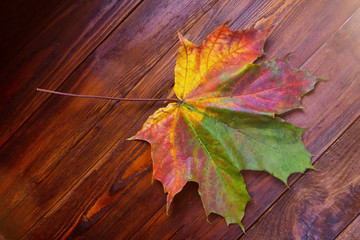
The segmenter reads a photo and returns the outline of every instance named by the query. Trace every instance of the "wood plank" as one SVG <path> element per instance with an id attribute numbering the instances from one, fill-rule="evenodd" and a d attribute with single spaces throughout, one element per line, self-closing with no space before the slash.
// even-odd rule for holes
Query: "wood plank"
<path id="1" fill-rule="evenodd" d="M 86 236 L 107 237 L 111 236 L 122 237 L 127 237 L 132 235 L 130 233 L 136 231 L 136 225 L 138 226 L 155 214 L 162 208 L 166 197 L 153 199 L 149 197 L 163 191 L 161 185 L 151 186 L 149 182 L 142 181 L 137 184 L 123 196 L 115 195 L 112 189 L 115 185 L 120 184 L 115 180 L 116 172 L 113 179 L 99 179 L 98 184 L 102 186 L 107 186 L 103 193 L 98 191 L 90 193 L 88 192 L 94 177 L 106 172 L 110 173 L 120 163 L 113 160 L 123 159 L 121 161 L 127 161 L 127 155 L 121 154 L 119 150 L 115 154 L 115 149 L 121 149 L 127 153 L 130 146 L 123 147 L 122 139 L 126 138 L 124 135 L 120 140 L 87 176 L 84 180 L 77 185 L 66 197 L 64 201 L 62 201 L 53 208 L 50 213 L 46 215 L 45 219 L 30 232 L 28 236 L 41 236 L 42 229 L 49 229 L 50 232 L 56 233 L 54 226 L 63 224 L 67 234 L 74 234 L 78 236 Z M 328 23 L 329 28 L 324 29 L 328 35 L 323 34 L 322 41 L 324 41 L 332 34 L 331 29 L 335 30 L 340 25 L 337 19 Z M 188 215 L 182 217 L 188 220 L 189 224 L 193 223 L 191 219 L 198 219 L 193 216 L 203 216 L 203 211 L 201 215 L 197 215 L 197 211 L 202 211 L 202 208 L 191 208 Z M 61 222 L 63 217 L 69 214 L 69 210 L 77 207 L 80 199 L 85 202 L 79 208 L 71 217 L 72 221 Z M 154 85 L 159 83 L 155 75 L 163 71 L 154 72 L 153 78 L 149 78 L 141 84 L 149 86 L 146 82 L 155 81 Z M 126 133 L 126 136 L 130 136 L 140 128 L 145 117 L 133 127 L 137 129 Z M 87 215 L 88 212 L 94 213 L 98 213 L 97 218 L 88 218 L 84 219 L 79 216 Z M 125 226 L 131 230 L 121 229 L 121 233 L 116 231 L 117 226 Z M 162 225 L 157 223 L 153 225 L 151 229 L 159 229 Z M 294 34 L 294 42 L 301 43 L 301 39 Z M 144 178 L 150 179 L 151 172 L 143 175 Z M 330 101 L 333 107 L 336 103 L 336 97 Z M 182 226 L 177 224 L 174 229 L 174 233 Z M 304 17 L 304 21 L 312 17 L 311 14 Z M 128 96 L 138 96 L 135 91 Z M 321 40 L 316 39 L 315 43 L 322 44 Z M 144 115 L 147 116 L 153 112 L 155 108 Z M 148 155 L 147 162 L 150 167 L 150 156 Z M 343 128 L 340 128 L 333 133 L 341 132 Z M 102 226 L 100 227 L 92 228 L 88 225 Z M 185 209 L 191 206 L 184 206 L 178 209 Z M 112 123 L 111 130 L 117 129 Z M 295 33 L 299 30 L 295 28 L 291 31 Z M 200 224 L 208 226 L 204 220 Z M 167 62 L 161 65 L 166 69 Z M 311 46 L 315 51 L 318 47 Z M 99 221 L 98 218 L 102 218 L 107 219 Z M 189 189 L 197 188 L 192 185 Z M 145 157 L 139 161 L 146 161 Z M 324 110 L 316 114 L 324 113 Z M 310 36 L 304 35 L 305 39 Z M 112 118 L 116 119 L 115 113 Z M 100 129 L 107 124 L 101 125 Z M 136 90 L 141 92 L 146 90 Z M 175 211 L 173 206 L 171 211 Z M 54 224 L 59 222 L 60 220 L 61 224 Z M 67 208 L 62 209 L 63 205 Z M 143 96 L 152 96 L 146 94 Z M 135 105 L 131 105 L 133 109 Z M 179 210 L 180 213 L 184 210 Z M 301 11 L 298 16 L 302 14 Z M 129 171 L 131 173 L 135 170 Z M 310 13 L 315 14 L 315 12 Z"/>
<path id="2" fill-rule="evenodd" d="M 103 219 L 110 210 L 119 203 L 131 205 L 134 201 L 141 203 L 134 210 L 139 213 L 143 212 L 146 213 L 154 199 L 161 200 L 162 190 L 161 186 L 156 190 L 157 194 L 152 194 L 154 189 L 142 187 L 148 185 L 151 180 L 151 174 L 152 169 L 149 160 L 150 149 L 145 145 L 141 146 L 127 141 L 119 144 L 115 150 L 108 154 L 103 158 L 111 158 L 119 164 L 109 164 L 99 168 L 95 167 L 91 174 L 85 177 L 89 180 L 81 185 L 81 191 L 87 195 L 78 196 L 70 195 L 60 201 L 61 209 L 52 209 L 41 221 L 25 238 L 28 239 L 48 239 L 53 238 L 74 239 L 81 236 L 86 238 L 85 233 L 91 228 Z M 122 220 L 123 224 L 114 226 L 110 221 L 109 225 L 102 229 L 102 235 L 106 239 L 116 239 L 128 239 L 135 230 L 136 224 L 138 220 L 142 215 L 135 215 L 128 209 L 124 209 Z M 135 189 L 138 194 L 134 195 L 127 194 Z M 87 190 L 92 188 L 92 193 Z M 124 152 L 127 153 L 124 160 Z M 98 182 L 106 183 L 104 185 L 98 183 Z"/>
<path id="3" fill-rule="evenodd" d="M 1 76 L 0 81 L 1 90 L 0 107 L 0 147 L 4 144 L 25 121 L 48 99 L 50 95 L 40 94 L 35 91 L 36 87 L 56 89 L 101 42 L 111 33 L 142 0 L 118 1 L 106 1 L 96 0 L 91 2 L 57 1 L 62 3 L 51 7 L 56 8 L 45 18 L 33 17 L 32 12 L 41 16 L 43 11 L 48 11 L 50 7 L 45 7 L 49 3 L 40 1 L 34 6 L 28 6 L 28 3 L 24 4 L 20 1 L 11 1 L 17 6 L 21 6 L 18 14 L 26 13 L 23 20 L 16 24 L 21 24 L 25 21 L 33 22 L 37 25 L 29 24 L 22 26 L 8 26 L 12 29 L 9 34 L 14 33 L 4 42 L 15 41 L 14 47 L 11 43 L 5 43 L 4 48 L 10 48 L 5 51 L 4 64 L 0 65 Z M 20 34 L 22 37 L 18 40 L 12 39 Z M 4 31 L 10 30 L 6 27 Z M 27 19 L 31 17 L 31 21 Z"/>
<path id="4" fill-rule="evenodd" d="M 101 131 L 101 126 L 92 127 L 114 106 L 115 102 L 66 98 L 53 95 L 23 126 L 0 151 L 0 158 L 7 160 L 1 162 L 1 177 L 4 181 L 0 189 L 0 197 L 3 205 L 1 230 L 12 236 L 22 236 L 51 206 L 75 184 L 77 180 L 87 172 L 89 168 L 125 133 L 122 131 L 117 132 L 110 126 L 114 124 L 120 131 L 122 127 L 129 128 L 133 124 L 129 119 L 141 116 L 132 105 L 125 104 L 124 108 L 109 120 L 112 124 L 106 126 L 105 131 Z M 214 4 L 214 1 L 204 1 L 200 4 L 192 1 L 183 1 L 179 4 L 172 1 L 162 1 L 160 5 L 153 1 L 144 1 L 119 27 L 60 87 L 63 91 L 113 96 L 124 96 L 153 66 L 177 41 L 177 30 L 185 31 Z M 42 192 L 34 191 L 35 187 L 44 181 L 56 168 L 55 175 L 57 181 L 52 185 L 43 185 Z M 82 146 L 73 147 L 86 135 L 90 136 Z M 94 138 L 100 131 L 104 142 Z M 145 89 L 141 88 L 136 97 L 142 97 Z M 151 88 L 149 91 L 156 95 L 159 88 Z M 152 104 L 137 105 L 139 110 Z M 73 148 L 72 154 L 63 158 Z M 62 168 L 61 162 L 65 163 L 66 168 Z M 167 83 L 169 89 L 172 83 Z M 58 139 L 64 139 L 60 144 Z M 88 154 L 89 158 L 81 155 Z M 57 175 L 65 172 L 65 175 Z"/>
<path id="5" fill-rule="evenodd" d="M 271 210 L 266 213 L 257 224 L 246 233 L 242 239 L 258 239 L 262 236 L 267 236 L 272 239 L 334 239 L 360 212 L 360 166 L 358 162 L 360 155 L 359 150 L 360 146 L 360 117 L 314 165 L 319 170 L 309 172 L 292 187 Z"/>
<path id="6" fill-rule="evenodd" d="M 120 202 L 116 202 L 115 199 L 119 199 L 116 194 L 111 200 L 110 200 L 105 197 L 106 195 L 105 193 L 103 199 L 97 196 L 101 196 L 101 194 L 99 195 L 94 194 L 92 199 L 99 199 L 99 202 L 94 202 L 96 203 L 90 202 L 86 202 L 91 205 L 89 205 L 87 210 L 91 209 L 91 207 L 94 206 L 90 204 L 98 204 L 91 210 L 93 210 L 93 214 L 94 213 L 98 212 L 95 210 L 100 209 L 105 209 L 103 214 L 102 215 L 102 211 L 100 215 L 103 216 L 107 215 L 109 211 L 107 209 L 106 211 L 106 206 L 109 206 L 110 210 L 114 208 L 116 208 L 123 207 L 123 203 L 121 199 L 121 205 Z M 91 182 L 87 185 L 86 185 L 90 190 L 92 186 L 101 186 L 102 183 L 106 182 L 102 177 L 98 182 L 94 180 L 90 181 Z M 78 224 L 79 226 L 75 232 L 80 232 L 85 231 L 86 226 L 84 228 L 84 225 L 86 225 L 82 219 L 79 218 L 78 222 L 83 224 Z M 53 209 L 54 212 L 50 212 L 46 220 L 49 221 L 48 224 L 50 223 L 55 225 L 56 221 L 52 221 L 49 219 L 56 219 L 51 217 L 49 217 L 53 215 L 50 215 L 57 211 L 57 209 Z M 160 195 L 161 200 L 157 200 L 163 202 L 165 198 L 161 192 L 162 192 L 161 186 L 159 184 L 158 186 L 158 190 L 159 190 L 157 194 L 161 194 Z M 96 138 L 96 131 L 101 131 L 101 127 L 97 129 L 96 128 L 93 132 L 92 130 L 91 132 L 95 138 L 93 145 L 90 146 L 95 146 Z M 134 197 L 140 196 L 144 202 L 150 195 L 145 194 L 143 195 L 135 195 L 137 194 L 131 196 Z M 64 213 L 69 214 L 69 211 L 73 211 L 75 209 L 71 207 L 67 208 L 66 207 L 67 213 L 65 210 Z M 64 199 L 64 202 L 59 203 L 61 207 L 61 204 L 65 204 L 65 206 L 69 206 L 66 204 L 70 204 L 70 203 L 66 201 L 69 199 Z M 82 215 L 81 208 L 82 207 L 79 207 L 80 209 L 78 209 L 79 211 L 75 213 L 75 215 L 80 216 Z M 141 208 L 143 211 L 150 207 L 154 206 L 150 204 L 145 204 L 147 205 L 143 208 Z M 123 210 L 126 212 L 124 213 L 131 214 L 133 213 L 130 210 L 130 208 L 127 208 Z M 115 165 L 111 165 L 111 167 L 107 168 L 107 171 L 112 172 Z M 98 176 L 99 173 L 100 175 L 100 171 L 94 171 L 92 176 Z M 165 89 L 164 89 L 159 92 L 155 92 L 155 94 L 157 94 L 162 95 L 165 91 Z M 78 199 L 85 200 L 80 198 L 78 194 L 77 197 L 71 199 L 78 201 L 80 200 Z M 128 146 L 124 148 L 123 147 L 122 151 L 127 151 L 131 148 Z M 112 117 L 113 117 L 112 121 L 116 120 L 117 119 L 119 115 L 117 116 L 113 115 Z M 144 187 L 149 188 L 153 188 L 149 185 L 146 184 L 142 186 Z M 117 128 L 111 129 L 111 128 L 106 131 L 108 132 L 110 132 Z M 107 205 L 107 201 L 114 203 L 113 205 L 109 204 L 110 205 Z M 128 202 L 128 203 L 132 203 L 133 200 L 134 202 L 134 199 L 130 199 Z M 113 192 L 112 193 L 109 189 L 109 195 L 112 196 Z M 120 158 L 116 159 L 119 161 L 123 161 L 124 160 Z M 144 189 L 139 187 L 140 190 L 138 191 L 143 191 Z M 126 223 L 126 220 L 130 219 L 128 218 L 129 219 L 123 219 L 124 223 Z M 141 205 L 142 201 L 136 202 Z M 111 183 L 114 183 L 110 181 L 109 183 L 111 187 L 112 186 Z M 125 215 L 118 215 L 118 217 L 122 217 Z M 150 202 L 155 200 L 149 199 L 149 203 Z M 128 118 L 130 118 L 129 116 L 133 116 L 130 114 L 126 116 L 128 116 Z M 58 185 L 62 184 L 60 183 L 62 182 L 58 181 Z M 82 166 L 81 162 L 80 164 L 79 162 L 79 167 Z M 86 148 L 86 150 L 91 150 L 90 148 Z M 67 168 L 66 171 L 69 171 L 70 168 Z M 149 82 L 150 82 L 150 78 L 146 81 Z M 131 109 L 131 107 L 127 107 L 129 108 L 124 108 L 127 109 Z M 121 153 L 120 149 L 119 152 L 117 154 L 121 154 Z M 146 173 L 149 174 L 145 176 L 150 176 L 150 173 Z M 140 124 L 137 126 L 139 130 Z M 161 203 L 159 208 L 163 207 L 162 206 Z M 134 207 L 138 205 L 130 205 Z M 87 209 L 82 208 L 82 210 L 84 210 L 85 211 Z M 100 167 L 95 170 L 101 169 L 101 167 Z M 85 193 L 86 189 L 85 191 L 86 187 L 83 190 Z M 149 152 L 147 152 L 148 156 L 149 158 Z M 148 194 L 154 192 L 147 192 Z M 73 162 L 70 163 L 74 166 Z M 70 175 L 72 174 L 68 173 L 69 176 L 72 176 Z M 159 84 L 159 82 L 154 83 L 157 84 Z M 80 153 L 78 156 L 81 157 Z M 138 166 L 139 168 L 143 166 Z M 149 180 L 151 178 L 148 178 L 148 182 Z M 139 192 L 135 192 L 138 194 L 139 194 Z M 143 169 L 146 169 L 144 166 Z M 82 195 L 79 192 L 80 196 Z M 115 153 L 113 157 L 115 157 Z M 105 205 L 101 205 L 101 203 L 103 204 Z M 140 160 L 139 160 L 140 162 L 142 161 Z M 108 164 L 108 163 L 109 162 L 105 163 Z M 149 164 L 151 163 L 149 162 L 148 162 Z M 119 184 L 118 181 L 117 184 Z M 86 196 L 86 194 L 83 195 Z M 103 206 L 103 208 L 100 207 Z M 138 212 L 141 213 L 141 211 Z M 202 222 L 203 224 L 205 223 L 203 222 Z M 72 229 L 73 231 L 75 230 L 73 229 Z M 123 104 L 118 104 L 121 105 Z M 113 126 L 112 124 L 111 127 Z M 54 191 L 56 190 L 51 190 Z M 106 191 L 104 192 L 107 193 Z M 83 226 L 83 230 L 82 228 Z"/>
<path id="7" fill-rule="evenodd" d="M 341 240 L 349 240 L 360 239 L 360 216 L 356 216 L 358 217 L 348 226 L 346 228 L 336 239 Z"/>

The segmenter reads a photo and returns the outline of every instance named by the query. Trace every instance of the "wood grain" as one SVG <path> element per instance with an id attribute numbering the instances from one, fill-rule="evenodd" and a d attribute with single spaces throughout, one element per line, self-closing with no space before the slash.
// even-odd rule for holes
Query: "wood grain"
<path id="1" fill-rule="evenodd" d="M 94 136 L 101 130 L 100 126 L 93 128 L 96 123 L 114 106 L 115 102 L 103 101 L 92 101 L 67 98 L 53 96 L 30 118 L 0 152 L 0 158 L 7 160 L 2 162 L 2 178 L 7 179 L 5 186 L 1 187 L 0 196 L 4 204 L 3 222 L 2 226 L 7 229 L 13 225 L 20 224 L 21 228 L 16 228 L 12 234 L 22 235 L 40 218 L 39 213 L 43 214 L 59 199 L 55 198 L 63 196 L 114 143 L 124 134 L 124 130 L 133 124 L 130 119 L 142 113 L 129 105 L 108 121 L 116 124 L 119 131 L 115 132 L 111 125 L 106 128 L 105 132 L 101 132 L 104 142 L 100 139 L 94 140 Z M 164 1 L 160 4 L 155 5 L 153 1 L 144 1 L 131 15 L 83 64 L 61 86 L 62 91 L 112 96 L 124 96 L 136 83 L 177 41 L 176 30 L 181 29 L 186 30 L 212 5 L 214 1 L 205 1 L 201 4 L 190 1 L 183 1 L 181 5 L 170 1 Z M 36 186 L 44 181 L 52 171 L 58 180 L 52 185 L 42 184 L 46 187 L 41 193 L 33 190 Z M 64 159 L 64 157 L 86 134 L 90 134 L 85 144 L 74 149 L 73 154 Z M 83 148 L 91 158 L 84 157 L 79 150 Z M 174 18 L 175 11 L 184 11 L 178 17 Z M 60 144 L 56 139 L 66 139 Z M 113 133 L 113 138 L 109 138 L 109 132 Z M 137 105 L 139 110 L 145 105 Z M 140 17 L 145 21 L 139 22 Z M 26 218 L 22 217 L 26 211 Z M 67 178 L 66 182 L 61 179 Z M 61 189 L 55 187 L 60 185 Z M 162 28 L 152 28 L 156 26 Z"/>
<path id="2" fill-rule="evenodd" d="M 14 1 L 16 6 L 21 8 L 18 13 L 25 20 L 16 20 L 16 25 L 10 25 L 11 29 L 6 28 L 2 30 L 10 33 L 1 41 L 4 45 L 4 59 L 10 58 L 0 65 L 1 76 L 0 81 L 1 90 L 0 107 L 0 147 L 4 144 L 31 115 L 48 99 L 50 95 L 40 94 L 34 90 L 38 87 L 56 89 L 79 65 L 137 6 L 142 1 L 138 0 L 122 1 L 106 1 L 96 0 L 91 2 L 81 1 L 57 1 L 62 3 L 48 6 L 48 1 L 33 1 L 25 3 Z M 9 47 L 16 36 L 20 39 L 14 47 Z M 22 26 L 26 20 L 32 23 Z M 42 12 L 49 12 L 46 18 Z M 20 38 L 17 34 L 21 34 Z"/>
<path id="3" fill-rule="evenodd" d="M 347 240 L 360 239 L 360 218 L 358 215 L 357 218 L 348 226 L 343 231 L 336 239 L 343 240 Z"/>
<path id="4" fill-rule="evenodd" d="M 252 25 L 257 20 L 263 17 L 279 22 L 270 36 L 265 47 L 267 54 L 261 61 L 295 51 L 291 59 L 292 65 L 310 70 L 313 74 L 331 79 L 325 83 L 320 83 L 312 93 L 303 100 L 304 110 L 282 116 L 298 126 L 309 127 L 303 137 L 308 148 L 315 156 L 313 160 L 318 159 L 331 145 L 359 116 L 360 74 L 356 64 L 359 60 L 359 40 L 357 9 L 360 5 L 360 1 L 325 1 L 276 0 L 258 1 L 165 1 L 146 1 L 116 1 L 95 5 L 65 1 L 46 15 L 41 15 L 38 19 L 48 19 L 45 29 L 37 30 L 44 39 L 37 37 L 29 43 L 19 42 L 23 46 L 22 51 L 13 49 L 21 58 L 12 58 L 4 68 L 15 81 L 3 81 L 9 101 L 1 105 L 8 109 L 8 125 L 3 127 L 7 133 L 0 138 L 5 144 L 0 150 L 0 235 L 10 239 L 73 239 L 77 238 L 96 239 L 182 239 L 186 238 L 235 239 L 242 235 L 240 228 L 234 225 L 227 227 L 222 218 L 216 215 L 210 215 L 208 224 L 197 190 L 197 183 L 188 183 L 182 192 L 175 197 L 168 217 L 164 211 L 165 197 L 162 185 L 156 181 L 151 185 L 152 168 L 149 145 L 145 143 L 124 141 L 139 130 L 146 118 L 165 103 L 135 103 L 113 102 L 42 95 L 34 100 L 25 97 L 35 84 L 69 92 L 124 97 L 165 97 L 170 94 L 173 83 L 173 69 L 178 48 L 176 32 L 179 31 L 196 44 L 200 44 L 205 37 L 220 24 L 232 18 L 231 27 L 237 29 Z M 253 201 L 247 206 L 244 224 L 248 227 L 263 221 L 256 222 L 282 193 L 285 197 L 289 193 L 281 182 L 264 173 L 246 171 L 244 175 Z M 47 46 L 61 36 L 62 30 L 68 43 L 60 48 Z M 343 229 L 356 217 L 356 205 L 349 207 L 349 218 L 341 225 Z M 81 20 L 73 27 L 80 34 L 72 36 L 66 29 L 77 17 Z M 34 49 L 50 51 L 38 55 L 32 53 Z M 289 180 L 290 185 L 300 176 L 295 174 Z M 339 196 L 328 187 L 329 196 Z M 121 4 L 129 4 L 133 7 L 120 8 Z M 11 38 L 15 39 L 18 33 L 14 32 Z M 20 76 L 25 77 L 23 81 L 18 80 Z M 319 224 L 316 229 L 324 230 Z M 334 236 L 342 231 L 337 229 Z M 317 201 L 315 193 L 313 199 Z"/>

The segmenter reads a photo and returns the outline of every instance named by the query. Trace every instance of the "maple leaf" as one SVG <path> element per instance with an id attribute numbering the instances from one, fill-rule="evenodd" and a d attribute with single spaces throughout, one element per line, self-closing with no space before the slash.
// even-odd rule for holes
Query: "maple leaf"
<path id="1" fill-rule="evenodd" d="M 314 168 L 310 163 L 311 155 L 302 144 L 301 136 L 304 130 L 286 122 L 274 115 L 301 107 L 300 98 L 313 88 L 318 79 L 307 72 L 291 68 L 286 57 L 267 61 L 258 65 L 251 63 L 263 54 L 263 46 L 269 30 L 259 30 L 252 28 L 234 32 L 224 23 L 217 29 L 199 46 L 194 45 L 179 34 L 180 46 L 175 69 L 175 82 L 174 91 L 179 101 L 158 110 L 146 121 L 142 129 L 131 140 L 139 139 L 148 141 L 152 145 L 153 177 L 162 182 L 167 193 L 167 210 L 175 195 L 180 191 L 188 181 L 199 182 L 199 191 L 206 214 L 215 213 L 222 215 L 228 224 L 237 223 L 243 228 L 241 223 L 246 204 L 250 199 L 240 170 L 263 170 L 282 180 L 285 184 L 289 175 L 295 172 L 303 172 L 308 168 Z"/>

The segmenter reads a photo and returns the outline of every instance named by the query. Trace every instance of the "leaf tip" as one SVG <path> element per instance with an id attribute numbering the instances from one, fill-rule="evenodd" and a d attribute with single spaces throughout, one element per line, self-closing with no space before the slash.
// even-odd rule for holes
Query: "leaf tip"
<path id="1" fill-rule="evenodd" d="M 275 23 L 268 18 L 263 17 L 254 24 L 253 23 L 252 28 L 257 29 L 255 30 L 260 30 L 265 32 L 265 36 L 268 36 L 271 31 L 276 25 L 276 23 Z"/>
<path id="2" fill-rule="evenodd" d="M 318 172 L 320 170 L 317 170 L 311 163 L 309 167 L 308 168 L 308 169 L 313 170 Z"/>
<path id="3" fill-rule="evenodd" d="M 166 214 L 169 215 L 169 211 L 172 200 L 172 196 L 171 198 L 170 193 L 168 193 L 167 197 L 166 210 Z"/>
<path id="4" fill-rule="evenodd" d="M 207 214 L 206 219 L 206 220 L 210 225 L 211 223 L 209 219 L 209 214 Z"/>
<path id="5" fill-rule="evenodd" d="M 289 64 L 289 62 L 290 56 L 295 52 L 289 52 L 287 53 L 281 58 L 280 59 L 285 62 Z"/>
<path id="6" fill-rule="evenodd" d="M 224 26 L 228 26 L 229 24 L 232 20 L 233 19 L 230 19 L 228 20 L 224 23 L 223 24 Z"/>
<path id="7" fill-rule="evenodd" d="M 137 135 L 131 137 L 124 139 L 127 141 L 138 140 Z"/>
<path id="8" fill-rule="evenodd" d="M 181 45 L 185 45 L 186 39 L 178 30 L 177 34 Z"/>
<path id="9" fill-rule="evenodd" d="M 153 186 L 154 182 L 154 176 L 152 176 L 151 183 Z"/>
<path id="10" fill-rule="evenodd" d="M 239 223 L 238 224 L 245 235 L 247 235 L 247 234 L 244 227 L 242 223 L 241 222 Z"/>
<path id="11" fill-rule="evenodd" d="M 317 77 L 316 80 L 317 78 L 317 82 L 323 81 L 327 82 L 325 81 L 330 81 L 328 80 L 330 79 L 326 78 Z"/>
<path id="12" fill-rule="evenodd" d="M 246 233 L 245 228 L 241 221 L 241 220 L 233 222 L 228 221 L 225 216 L 225 221 L 228 227 L 230 227 L 228 226 L 232 223 L 239 225 L 239 226 L 243 232 L 245 235 Z"/>

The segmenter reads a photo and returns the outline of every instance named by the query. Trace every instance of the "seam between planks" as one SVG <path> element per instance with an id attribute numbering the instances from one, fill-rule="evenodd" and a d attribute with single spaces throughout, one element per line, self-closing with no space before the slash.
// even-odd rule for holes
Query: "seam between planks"
<path id="1" fill-rule="evenodd" d="M 339 135 L 339 136 L 335 138 L 327 148 L 323 150 L 323 152 L 316 158 L 312 164 L 314 164 L 331 148 L 340 137 L 344 135 L 347 130 L 360 118 L 359 113 L 358 115 L 353 122 L 348 125 Z M 321 48 L 324 45 L 329 41 L 329 39 L 333 37 L 340 28 L 344 26 L 355 13 L 360 8 L 356 8 L 351 14 L 344 22 L 332 35 L 315 51 L 313 53 L 301 66 L 300 68 L 302 68 L 306 63 L 310 61 L 313 57 Z M 289 190 L 289 188 L 287 188 L 274 202 L 273 204 L 266 209 L 254 223 L 250 225 L 247 229 L 253 228 L 275 205 L 276 203 L 280 201 L 283 197 Z M 297 178 L 291 185 L 292 186 L 296 184 L 305 174 L 303 174 Z M 323 114 L 321 116 L 325 115 L 330 111 L 330 109 Z M 238 238 L 238 239 L 242 239 L 243 234 L 241 234 Z M 316 119 L 317 121 L 320 117 Z"/>
<path id="2" fill-rule="evenodd" d="M 255 0 L 255 2 L 251 4 L 245 9 L 243 11 L 237 18 L 233 20 L 231 25 L 230 28 L 235 22 L 239 21 L 237 20 L 239 19 L 246 14 L 248 10 L 249 10 L 255 5 L 256 5 L 257 2 Z M 272 6 L 275 5 L 274 3 Z"/>
<path id="3" fill-rule="evenodd" d="M 76 188 L 76 186 L 80 184 L 84 178 L 88 175 L 88 173 L 92 171 L 105 155 L 117 144 L 126 133 L 126 131 L 119 139 L 115 141 L 115 143 L 110 146 L 109 149 L 104 152 L 104 154 L 99 157 L 98 161 L 96 161 L 93 165 L 89 167 L 88 171 L 84 172 L 84 174 L 79 177 L 78 181 L 77 181 L 70 187 L 66 193 L 57 200 L 43 215 L 42 213 L 42 217 L 37 220 L 27 231 L 22 238 L 26 237 L 27 234 L 42 220 L 43 216 L 47 215 L 48 213 L 52 211 L 55 206 L 75 188 Z M 68 153 L 80 143 L 82 139 L 86 137 L 87 135 L 94 127 L 92 127 L 80 140 L 76 142 L 74 146 L 60 159 L 58 160 L 59 162 L 68 155 Z M 98 121 L 93 125 L 96 126 L 98 122 L 100 122 L 107 114 L 116 104 L 114 104 L 104 116 Z M 44 180 L 55 170 L 56 166 L 55 167 L 39 184 Z M 138 122 L 134 122 L 135 123 L 128 128 L 130 129 Z M 152 103 L 150 107 L 156 103 Z M 13 211 L 16 209 L 15 207 Z M 69 227 L 65 228 L 68 229 Z M 87 206 L 89 205 L 88 203 Z"/>
<path id="4" fill-rule="evenodd" d="M 78 64 L 69 74 L 65 77 L 64 78 L 56 89 L 57 91 L 78 69 L 93 53 L 95 51 L 107 40 L 110 36 L 138 7 L 142 4 L 144 0 L 140 0 L 128 13 L 119 23 L 114 26 L 112 30 L 110 30 L 108 34 L 95 46 Z M 44 101 L 35 109 L 11 135 L 0 147 L 0 150 L 9 142 L 24 125 L 24 124 L 28 122 L 35 113 L 48 101 L 51 96 L 50 94 L 48 97 L 45 97 Z M 115 15 L 114 13 L 115 17 L 121 9 L 119 9 Z M 45 28 L 41 33 L 45 31 L 48 28 Z"/>
<path id="5" fill-rule="evenodd" d="M 126 133 L 126 132 L 113 143 L 109 148 L 91 167 L 80 176 L 79 180 L 75 182 L 65 194 L 61 197 L 50 207 L 48 211 L 45 211 L 47 212 L 42 215 L 44 216 L 54 208 L 57 204 L 59 202 L 77 185 L 101 160 L 112 148 L 115 145 L 121 140 Z M 70 151 L 76 147 L 93 129 L 99 122 L 105 118 L 112 109 L 116 106 L 119 101 L 116 101 L 116 103 L 112 105 L 106 113 L 85 133 L 83 137 L 79 138 L 79 140 L 68 150 L 66 154 L 58 160 L 59 164 L 62 160 L 62 159 L 66 157 Z M 144 75 L 135 85 L 135 86 L 128 91 L 124 96 L 125 97 L 133 90 L 144 77 L 153 67 L 152 66 Z M 58 164 L 47 174 L 47 176 L 42 179 L 39 183 L 39 184 L 47 178 L 56 168 Z M 42 219 L 40 218 L 25 234 L 24 236 L 26 236 L 29 231 Z M 136 121 L 128 128 L 130 129 L 138 122 Z M 151 103 L 150 109 L 155 103 Z M 155 66 L 158 62 L 158 61 L 153 65 Z M 13 212 L 16 209 L 14 208 Z M 161 58 L 159 60 L 163 58 L 161 56 Z M 152 95 L 152 97 L 154 96 L 156 95 Z"/>
<path id="6" fill-rule="evenodd" d="M 304 2 L 306 0 L 297 0 L 286 13 L 282 19 L 275 24 L 281 26 L 280 23 L 284 21 L 285 19 L 289 18 L 296 9 L 298 5 Z M 271 35 L 276 36 L 277 33 L 278 35 L 278 32 L 282 31 L 281 28 L 277 28 L 275 27 L 271 33 Z M 270 34 L 269 35 L 270 37 Z"/>
<path id="7" fill-rule="evenodd" d="M 144 0 L 140 0 L 138 3 L 133 6 L 133 7 L 123 19 L 115 26 L 109 32 L 89 53 L 74 69 L 74 70 L 70 72 L 56 89 L 57 90 L 63 85 L 65 81 L 69 79 L 74 72 L 91 56 L 95 50 L 102 45 L 104 41 L 106 41 L 115 30 L 127 19 Z M 27 123 L 34 114 L 38 112 L 41 107 L 50 99 L 51 95 L 49 95 L 35 110 L 32 114 L 28 116 L 28 117 L 11 135 L 3 144 L 0 148 L 1 149 L 6 146 L 7 142 L 9 142 L 23 126 L 23 125 Z M 8 216 L 25 200 L 28 195 L 24 197 L 16 207 L 0 220 L 4 219 Z M 71 147 L 68 151 L 68 152 L 72 150 L 83 138 L 81 138 L 76 142 L 73 147 Z M 39 184 L 50 175 L 52 171 L 56 168 L 58 164 L 56 164 L 53 170 L 47 174 L 47 176 L 40 181 Z M 84 137 L 90 132 L 93 128 L 90 128 L 84 135 Z M 103 119 L 101 117 L 95 124 L 95 125 L 100 121 Z M 68 154 L 66 153 L 58 162 L 60 162 L 62 158 L 66 156 Z M 44 32 L 47 28 L 43 29 L 45 30 L 40 31 L 40 33 Z M 116 16 L 121 9 L 114 14 Z M 109 112 L 113 107 L 115 104 L 114 105 L 110 107 Z M 59 11 L 60 10 L 56 10 L 55 12 Z"/>
<path id="8" fill-rule="evenodd" d="M 70 78 L 73 73 L 76 72 L 79 67 L 95 52 L 97 48 L 101 46 L 110 36 L 134 11 L 144 0 L 140 0 L 142 1 L 138 2 L 125 18 L 111 30 L 107 36 L 85 57 L 78 65 L 69 75 L 56 89 L 57 91 L 64 84 L 66 80 Z M 67 153 L 63 154 L 65 155 L 59 159 L 54 167 L 39 183 L 39 184 L 47 178 L 56 168 L 61 161 L 74 147 L 78 145 L 85 136 L 110 112 L 119 101 L 116 101 L 102 117 L 95 123 L 94 124 L 83 136 L 77 140 L 75 144 L 68 149 Z M 124 96 L 128 95 L 131 90 L 140 82 L 142 78 L 140 78 L 140 79 L 134 86 L 134 87 L 124 94 Z M 49 96 L 39 107 L 33 114 L 44 104 L 48 101 L 51 96 L 51 93 Z M 143 75 L 145 76 L 148 72 L 148 71 Z"/>
<path id="9" fill-rule="evenodd" d="M 339 236 L 349 227 L 350 227 L 350 225 L 354 222 L 356 222 L 354 221 L 358 219 L 356 218 L 360 218 L 360 210 L 358 214 L 346 227 L 344 227 L 342 231 L 338 232 L 340 233 L 335 237 L 335 240 L 338 239 Z"/>

